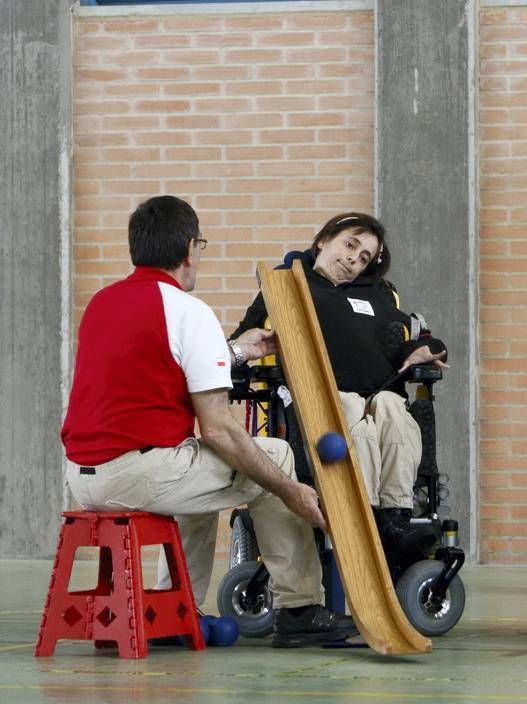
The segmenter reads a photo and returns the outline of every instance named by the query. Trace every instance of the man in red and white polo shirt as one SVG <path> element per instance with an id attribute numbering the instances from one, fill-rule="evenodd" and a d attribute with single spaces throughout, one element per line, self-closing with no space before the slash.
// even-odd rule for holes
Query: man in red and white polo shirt
<path id="1" fill-rule="evenodd" d="M 270 574 L 276 612 L 273 641 L 275 647 L 295 647 L 342 639 L 355 632 L 351 619 L 322 608 L 321 569 L 311 526 L 326 527 L 315 490 L 296 480 L 293 455 L 286 442 L 272 438 L 251 438 L 233 417 L 228 400 L 231 363 L 240 364 L 275 351 L 272 332 L 256 329 L 245 332 L 230 348 L 210 307 L 188 293 L 194 288 L 201 250 L 207 243 L 200 237 L 198 217 L 190 205 L 174 196 L 158 196 L 141 204 L 129 218 L 129 242 L 134 271 L 129 277 L 99 291 L 88 304 L 80 325 L 76 366 L 62 437 L 70 462 L 66 477 L 73 495 L 83 508 L 100 511 L 141 510 L 176 516 L 179 523 L 197 604 L 201 604 L 208 588 L 213 561 L 219 511 L 248 503 L 261 553 Z M 196 418 L 202 437 L 193 436 Z"/>

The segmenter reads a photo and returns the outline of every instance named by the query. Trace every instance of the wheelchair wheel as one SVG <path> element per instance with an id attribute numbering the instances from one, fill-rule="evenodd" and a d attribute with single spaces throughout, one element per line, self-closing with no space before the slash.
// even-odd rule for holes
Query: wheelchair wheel
<path id="1" fill-rule="evenodd" d="M 242 517 L 237 515 L 233 522 L 232 527 L 229 562 L 229 567 L 232 568 L 239 564 L 248 561 L 252 561 L 257 559 L 259 555 L 258 547 L 255 535 L 245 527 Z"/>
<path id="2" fill-rule="evenodd" d="M 459 576 L 455 575 L 449 585 L 444 599 L 438 604 L 434 604 L 430 598 L 430 584 L 441 572 L 444 566 L 443 562 L 435 560 L 424 560 L 415 563 L 406 570 L 397 583 L 396 592 L 402 607 L 411 624 L 423 635 L 432 637 L 442 635 L 454 627 L 459 620 L 463 612 L 465 604 L 465 591 L 464 586 Z"/>
<path id="3" fill-rule="evenodd" d="M 247 585 L 262 563 L 254 561 L 248 561 L 241 563 L 230 569 L 220 582 L 217 593 L 217 606 L 221 615 L 234 618 L 237 622 L 242 635 L 248 637 L 264 637 L 272 632 L 274 615 L 272 605 L 272 595 L 268 586 L 268 577 L 262 585 L 259 592 L 249 604 L 246 593 Z"/>

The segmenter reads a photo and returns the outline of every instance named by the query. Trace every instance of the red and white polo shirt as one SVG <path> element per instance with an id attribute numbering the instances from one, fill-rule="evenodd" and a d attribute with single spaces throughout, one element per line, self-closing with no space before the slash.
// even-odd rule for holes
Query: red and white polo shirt
<path id="1" fill-rule="evenodd" d="M 137 267 L 129 277 L 99 291 L 88 304 L 80 325 L 76 365 L 67 413 L 62 430 L 62 437 L 68 459 L 78 464 L 93 465 L 104 463 L 126 452 L 148 446 L 171 447 L 194 435 L 195 414 L 189 394 L 219 388 L 231 388 L 230 355 L 220 324 L 211 309 L 202 301 L 184 292 L 176 280 L 161 270 L 148 267 Z"/>

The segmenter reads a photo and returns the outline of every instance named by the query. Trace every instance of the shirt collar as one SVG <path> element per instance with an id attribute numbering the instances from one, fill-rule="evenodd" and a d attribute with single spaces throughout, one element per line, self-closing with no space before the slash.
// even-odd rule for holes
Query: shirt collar
<path id="1" fill-rule="evenodd" d="M 174 286 L 182 290 L 180 283 L 174 278 L 164 271 L 155 267 L 143 266 L 136 266 L 133 273 L 128 276 L 128 280 L 135 281 L 143 280 L 144 281 L 156 281 L 166 283 Z"/>

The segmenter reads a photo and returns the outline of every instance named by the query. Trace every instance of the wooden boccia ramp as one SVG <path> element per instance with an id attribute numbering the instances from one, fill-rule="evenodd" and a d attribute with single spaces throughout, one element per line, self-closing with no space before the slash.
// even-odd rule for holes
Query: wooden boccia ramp
<path id="1" fill-rule="evenodd" d="M 281 361 L 314 470 L 315 482 L 325 515 L 348 605 L 357 626 L 370 647 L 382 654 L 403 654 L 431 652 L 431 642 L 412 627 L 399 604 L 392 582 L 351 437 L 346 421 L 322 334 L 301 263 L 297 259 L 290 270 L 270 270 L 263 264 L 258 265 L 258 274 L 271 326 L 277 336 Z M 316 449 L 316 442 L 325 432 L 338 432 L 347 440 L 348 452 L 344 459 L 330 464 L 322 463 Z"/>

